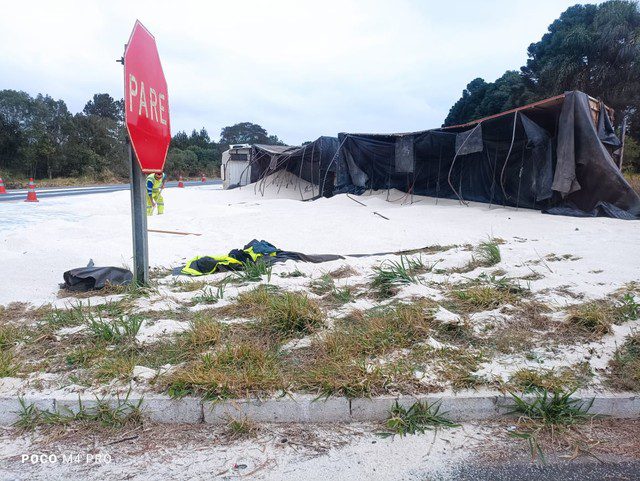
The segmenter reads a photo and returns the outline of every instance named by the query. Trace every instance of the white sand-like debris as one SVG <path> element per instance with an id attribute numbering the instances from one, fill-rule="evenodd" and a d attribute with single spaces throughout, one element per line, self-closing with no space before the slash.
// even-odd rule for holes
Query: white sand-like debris
<path id="1" fill-rule="evenodd" d="M 508 244 L 501 246 L 503 260 L 500 266 L 512 276 L 539 273 L 545 277 L 530 284 L 535 290 L 565 285 L 578 294 L 599 298 L 629 281 L 637 280 L 640 261 L 640 230 L 637 222 L 603 218 L 578 218 L 546 215 L 534 210 L 506 208 L 473 203 L 466 207 L 454 201 L 415 196 L 412 205 L 386 202 L 387 191 L 360 196 L 363 206 L 343 195 L 303 203 L 295 182 L 280 186 L 266 181 L 263 197 L 254 185 L 225 192 L 217 186 L 192 187 L 185 189 L 170 188 L 165 191 L 166 214 L 149 218 L 149 228 L 201 233 L 197 236 L 149 233 L 150 264 L 159 267 L 176 266 L 197 255 L 226 253 L 255 238 L 268 240 L 280 248 L 308 253 L 362 254 L 412 249 L 433 245 L 475 244 L 491 236 L 505 239 Z M 111 193 L 43 199 L 39 204 L 4 203 L 0 212 L 0 254 L 6 274 L 0 281 L 0 305 L 15 301 L 29 301 L 35 305 L 55 301 L 63 271 L 84 265 L 92 258 L 97 265 L 131 266 L 130 195 L 125 191 Z M 446 259 L 437 268 L 462 265 L 470 259 L 471 252 L 458 249 L 451 253 L 435 253 L 428 261 Z M 310 265 L 288 263 L 283 271 L 297 268 L 308 274 L 326 272 L 344 265 L 345 260 L 328 264 Z M 545 261 L 549 254 L 576 256 L 578 260 Z M 366 271 L 368 258 L 347 261 Z M 374 210 L 391 220 L 373 215 Z"/>
<path id="2" fill-rule="evenodd" d="M 177 321 L 169 319 L 160 319 L 156 321 L 152 321 L 144 320 L 136 336 L 136 341 L 141 344 L 150 343 L 164 337 L 185 331 L 189 328 L 189 322 Z"/>

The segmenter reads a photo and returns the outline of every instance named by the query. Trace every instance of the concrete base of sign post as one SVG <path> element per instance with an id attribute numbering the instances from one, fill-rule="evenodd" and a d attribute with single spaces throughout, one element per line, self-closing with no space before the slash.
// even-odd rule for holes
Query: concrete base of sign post
<path id="1" fill-rule="evenodd" d="M 447 395 L 391 396 L 351 399 L 340 397 L 331 397 L 327 399 L 318 399 L 310 395 L 298 395 L 260 400 L 246 399 L 212 402 L 190 397 L 175 399 L 155 394 L 128 398 L 128 402 L 135 405 L 142 398 L 141 409 L 146 418 L 156 423 L 217 424 L 226 424 L 232 419 L 250 419 L 257 422 L 274 423 L 329 423 L 376 422 L 385 420 L 391 407 L 397 402 L 407 408 L 416 402 L 440 403 L 440 412 L 453 421 L 464 422 L 505 418 L 510 413 L 512 403 L 509 397 L 497 392 L 486 391 L 482 392 L 467 392 Z M 607 417 L 635 419 L 640 418 L 640 395 L 629 393 L 600 393 L 576 392 L 575 397 L 592 403 L 590 413 Z M 34 396 L 23 399 L 26 405 L 34 404 L 38 409 L 64 413 L 77 412 L 79 408 L 79 399 L 84 407 L 89 409 L 97 403 L 95 397 L 80 397 L 70 394 L 52 398 Z M 18 421 L 21 408 L 19 398 L 0 398 L 0 425 L 8 426 Z M 113 406 L 119 402 L 115 397 L 106 401 Z"/>

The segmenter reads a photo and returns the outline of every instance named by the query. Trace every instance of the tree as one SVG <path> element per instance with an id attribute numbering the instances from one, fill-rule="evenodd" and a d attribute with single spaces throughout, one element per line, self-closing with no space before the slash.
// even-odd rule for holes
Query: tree
<path id="1" fill-rule="evenodd" d="M 178 131 L 173 137 L 170 145 L 174 148 L 182 150 L 186 149 L 190 144 L 188 135 L 183 131 Z"/>
<path id="2" fill-rule="evenodd" d="M 240 144 L 244 143 L 251 144 L 269 144 L 269 139 L 267 131 L 262 127 L 260 125 L 248 122 L 244 122 L 225 127 L 221 130 L 220 139 L 220 144 L 226 147 L 232 144 Z"/>
<path id="3" fill-rule="evenodd" d="M 579 89 L 596 98 L 600 98 L 619 113 L 616 121 L 621 122 L 623 115 L 635 115 L 640 104 L 640 11 L 637 2 L 626 0 L 611 0 L 598 5 L 575 5 L 566 10 L 549 27 L 548 31 L 539 42 L 531 44 L 528 49 L 529 60 L 522 70 L 523 75 L 533 83 L 540 94 L 546 96 L 556 95 L 568 90 Z M 640 134 L 640 125 L 632 125 L 636 132 Z"/>
<path id="4" fill-rule="evenodd" d="M 124 104 L 123 100 L 116 101 L 108 93 L 104 93 L 100 94 L 94 94 L 92 100 L 88 101 L 83 109 L 83 113 L 88 116 L 93 115 L 122 122 L 124 119 Z"/>
<path id="5" fill-rule="evenodd" d="M 445 126 L 463 123 L 568 91 L 577 89 L 602 100 L 616 111 L 615 123 L 619 126 L 625 116 L 629 121 L 629 136 L 640 139 L 640 10 L 637 2 L 629 0 L 610 0 L 597 5 L 574 5 L 561 14 L 550 26 L 540 41 L 531 44 L 528 49 L 528 61 L 521 69 L 519 73 L 510 70 L 492 84 L 477 78 L 469 84 L 458 101 L 453 105 L 444 123 Z"/>
<path id="6" fill-rule="evenodd" d="M 287 144 L 279 139 L 277 135 L 269 135 L 267 139 L 267 143 L 270 145 L 283 145 L 281 146 L 287 145 Z"/>
<path id="7" fill-rule="evenodd" d="M 452 107 L 445 121 L 445 126 L 463 123 L 517 107 L 536 100 L 536 96 L 529 81 L 521 76 L 517 71 L 508 71 L 493 83 L 486 83 L 481 77 L 472 81 L 463 92 L 462 98 Z"/>
<path id="8" fill-rule="evenodd" d="M 211 142 L 209 135 L 204 127 L 198 132 L 194 128 L 189 138 L 189 145 L 196 146 L 203 148 L 207 148 Z"/>
<path id="9" fill-rule="evenodd" d="M 170 175 L 174 177 L 182 175 L 186 176 L 193 175 L 199 175 L 200 173 L 197 168 L 198 160 L 197 156 L 192 150 L 183 150 L 175 148 L 171 148 L 168 153 L 165 166 L 165 171 Z"/>

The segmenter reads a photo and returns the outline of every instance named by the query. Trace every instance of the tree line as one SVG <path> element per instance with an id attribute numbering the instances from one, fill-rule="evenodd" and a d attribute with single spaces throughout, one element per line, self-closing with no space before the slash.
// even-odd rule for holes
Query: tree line
<path id="1" fill-rule="evenodd" d="M 7 179 L 74 177 L 82 177 L 95 181 L 125 180 L 129 174 L 124 117 L 124 103 L 105 93 L 94 94 L 80 113 L 72 114 L 63 100 L 56 100 L 48 95 L 39 94 L 34 97 L 25 92 L 13 90 L 0 90 L 0 176 Z M 204 127 L 188 134 L 182 130 L 173 135 L 164 170 L 172 177 L 184 176 L 215 175 L 219 169 L 222 153 L 230 144 L 245 143 L 285 144 L 275 135 L 270 135 L 262 126 L 248 122 L 222 128 L 219 142 L 213 141 Z"/>
<path id="2" fill-rule="evenodd" d="M 610 0 L 598 5 L 574 5 L 561 14 L 548 28 L 540 41 L 533 43 L 528 47 L 526 64 L 518 70 L 509 70 L 494 82 L 487 82 L 481 78 L 473 79 L 463 91 L 461 97 L 451 108 L 442 126 L 461 124 L 572 90 L 577 89 L 601 100 L 616 111 L 615 122 L 619 130 L 626 117 L 628 130 L 625 145 L 624 161 L 628 167 L 640 172 L 640 150 L 637 145 L 640 138 L 640 7 L 635 0 Z"/>

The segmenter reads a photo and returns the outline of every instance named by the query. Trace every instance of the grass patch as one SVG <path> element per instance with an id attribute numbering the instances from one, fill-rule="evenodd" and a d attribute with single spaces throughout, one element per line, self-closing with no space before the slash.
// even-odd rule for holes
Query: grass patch
<path id="1" fill-rule="evenodd" d="M 328 274 L 324 274 L 318 278 L 313 280 L 309 285 L 309 289 L 315 294 L 321 296 L 325 295 L 332 291 L 335 287 L 334 281 L 332 277 Z"/>
<path id="2" fill-rule="evenodd" d="M 317 392 L 321 396 L 339 394 L 351 397 L 364 396 L 382 392 L 389 386 L 401 383 L 415 383 L 412 364 L 401 360 L 379 364 L 374 360 L 384 355 L 390 354 L 399 349 L 408 348 L 428 337 L 432 322 L 432 303 L 423 302 L 412 304 L 402 304 L 369 312 L 356 311 L 346 318 L 337 323 L 333 330 L 314 342 L 300 365 L 296 367 L 297 374 L 296 380 L 302 388 Z"/>
<path id="3" fill-rule="evenodd" d="M 589 336 L 594 336 L 598 337 L 612 332 L 612 325 L 617 324 L 621 324 L 628 321 L 637 319 L 640 312 L 640 307 L 632 294 L 626 293 L 617 300 L 606 300 L 591 301 L 572 306 L 568 310 L 567 316 L 565 320 L 566 327 Z"/>
<path id="4" fill-rule="evenodd" d="M 330 304 L 344 304 L 353 301 L 355 296 L 355 289 L 351 286 L 346 285 L 341 287 L 337 287 L 331 274 L 324 274 L 319 278 L 310 283 L 310 289 L 315 295 L 324 296 L 326 300 L 330 301 Z"/>
<path id="5" fill-rule="evenodd" d="M 381 436 L 386 437 L 398 435 L 402 437 L 409 434 L 422 434 L 426 431 L 441 428 L 448 428 L 459 427 L 460 425 L 453 422 L 446 417 L 446 412 L 440 413 L 440 402 L 428 403 L 417 402 L 407 409 L 396 402 L 389 412 L 389 417 L 385 423 L 385 430 L 379 433 Z"/>
<path id="6" fill-rule="evenodd" d="M 9 351 L 2 348 L 0 348 L 0 378 L 7 377 L 12 377 L 16 375 L 19 369 L 19 367 L 14 360 L 13 354 Z"/>
<path id="7" fill-rule="evenodd" d="M 240 294 L 235 304 L 226 306 L 220 310 L 222 314 L 251 318 L 259 321 L 259 327 L 281 339 L 292 337 L 297 337 L 312 333 L 324 324 L 325 314 L 315 300 L 309 298 L 305 293 L 297 292 L 282 292 L 270 286 L 260 286 L 252 290 Z"/>
<path id="8" fill-rule="evenodd" d="M 209 286 L 203 288 L 202 292 L 198 295 L 193 297 L 192 299 L 194 303 L 214 304 L 223 299 L 226 286 L 228 282 L 227 278 L 218 284 L 215 291 Z"/>
<path id="9" fill-rule="evenodd" d="M 546 389 L 540 389 L 533 392 L 533 396 L 529 398 L 510 393 L 514 402 L 511 413 L 519 416 L 517 429 L 508 434 L 512 437 L 526 440 L 529 445 L 532 457 L 539 456 L 544 460 L 544 454 L 539 441 L 539 436 L 546 431 L 557 432 L 568 427 L 588 421 L 596 417 L 588 413 L 594 400 L 589 401 L 573 398 L 574 390 L 550 391 Z"/>
<path id="10" fill-rule="evenodd" d="M 497 264 L 501 261 L 501 256 L 500 249 L 498 243 L 495 239 L 490 239 L 480 243 L 477 249 L 478 261 L 481 265 L 486 266 L 493 266 Z"/>
<path id="11" fill-rule="evenodd" d="M 451 385 L 454 390 L 467 389 L 472 389 L 485 382 L 474 373 L 479 369 L 480 365 L 485 359 L 482 354 L 469 348 L 463 348 L 445 347 L 432 353 L 429 357 L 435 357 L 439 360 L 437 370 L 438 374 Z"/>
<path id="12" fill-rule="evenodd" d="M 260 319 L 263 328 L 280 338 L 300 337 L 312 333 L 324 324 L 325 315 L 316 302 L 303 293 L 295 292 L 283 292 L 269 296 L 266 307 Z"/>
<path id="13" fill-rule="evenodd" d="M 389 260 L 384 261 L 378 266 L 373 268 L 374 273 L 371 277 L 371 287 L 376 290 L 379 296 L 383 298 L 387 298 L 395 295 L 399 286 L 415 283 L 419 283 L 418 274 L 424 273 L 430 271 L 435 265 L 426 265 L 420 256 L 416 257 L 410 257 L 401 255 L 399 261 Z"/>
<path id="14" fill-rule="evenodd" d="M 179 281 L 175 280 L 172 286 L 175 291 L 180 292 L 194 292 L 200 290 L 202 290 L 208 286 L 207 281 L 202 280 Z"/>
<path id="15" fill-rule="evenodd" d="M 142 317 L 136 316 L 124 316 L 111 321 L 105 320 L 99 317 L 97 318 L 92 317 L 87 324 L 88 329 L 96 340 L 103 341 L 109 343 L 120 343 L 133 341 L 138 333 L 143 321 Z"/>
<path id="16" fill-rule="evenodd" d="M 232 397 L 240 397 L 271 392 L 275 390 L 285 388 L 279 360 L 275 352 L 249 342 L 240 342 L 235 344 L 226 344 L 213 353 L 207 353 L 183 367 L 167 375 L 165 381 L 169 395 L 173 397 L 181 397 L 187 395 L 201 395 L 204 399 L 211 400 L 225 399 Z"/>
<path id="17" fill-rule="evenodd" d="M 359 275 L 358 271 L 357 271 L 352 267 L 348 265 L 342 265 L 342 266 L 329 272 L 329 275 L 334 279 L 342 279 Z"/>
<path id="18" fill-rule="evenodd" d="M 524 288 L 507 277 L 499 277 L 482 274 L 475 279 L 450 290 L 447 296 L 447 300 L 443 305 L 446 309 L 463 314 L 495 309 L 506 304 L 517 305 L 522 297 L 528 293 L 528 289 Z"/>
<path id="19" fill-rule="evenodd" d="M 501 260 L 501 254 L 499 245 L 505 243 L 504 240 L 496 238 L 490 238 L 486 241 L 482 242 L 474 249 L 475 253 L 467 264 L 459 268 L 453 269 L 452 272 L 461 273 L 466 273 L 481 267 L 490 267 L 498 264 Z"/>
<path id="20" fill-rule="evenodd" d="M 241 270 L 233 271 L 232 275 L 240 282 L 258 282 L 262 281 L 264 275 L 267 279 L 267 283 L 270 282 L 272 273 L 272 265 L 260 257 L 254 262 L 249 262 L 243 263 L 243 267 Z"/>
<path id="21" fill-rule="evenodd" d="M 636 332 L 627 337 L 623 345 L 616 349 L 614 356 L 609 363 L 609 371 L 607 377 L 607 383 L 612 387 L 618 390 L 627 391 L 640 392 L 640 332 Z"/>
<path id="22" fill-rule="evenodd" d="M 0 326 L 0 349 L 8 349 L 12 347 L 25 337 L 24 328 L 20 328 L 17 326 L 10 324 L 4 324 Z"/>
<path id="23" fill-rule="evenodd" d="M 495 309 L 506 304 L 516 304 L 521 297 L 507 290 L 491 286 L 480 285 L 459 289 L 452 290 L 447 297 L 448 302 L 445 307 L 448 309 L 458 313 L 469 313 Z"/>
<path id="24" fill-rule="evenodd" d="M 375 310 L 368 313 L 356 312 L 335 326 L 334 330 L 326 335 L 323 342 L 323 347 L 330 355 L 339 356 L 345 353 L 348 357 L 380 355 L 395 349 L 410 347 L 415 343 L 428 338 L 430 330 L 433 324 L 433 313 L 430 303 L 415 303 L 413 304 L 399 304 L 385 309 Z"/>
<path id="25" fill-rule="evenodd" d="M 94 377 L 98 382 L 107 382 L 116 379 L 121 381 L 128 382 L 131 380 L 133 369 L 137 363 L 137 356 L 133 353 L 111 353 L 111 354 L 103 358 L 95 367 L 93 371 Z"/>
<path id="26" fill-rule="evenodd" d="M 569 367 L 557 369 L 543 369 L 539 370 L 526 368 L 521 369 L 513 373 L 510 378 L 508 384 L 517 390 L 525 393 L 540 392 L 538 391 L 561 392 L 567 390 L 577 389 L 586 385 L 593 374 L 588 362 Z"/>
<path id="27" fill-rule="evenodd" d="M 190 323 L 190 328 L 181 336 L 190 350 L 199 350 L 214 346 L 220 342 L 224 333 L 224 326 L 220 323 L 212 319 L 203 313 L 199 313 Z"/>
<path id="28" fill-rule="evenodd" d="M 285 273 L 281 273 L 278 275 L 282 278 L 293 278 L 306 277 L 308 276 L 297 268 L 295 270 Z"/>
<path id="29" fill-rule="evenodd" d="M 230 441 L 231 440 L 238 440 L 252 438 L 256 436 L 259 430 L 258 425 L 246 416 L 241 418 L 230 418 L 225 427 L 225 431 Z"/>

